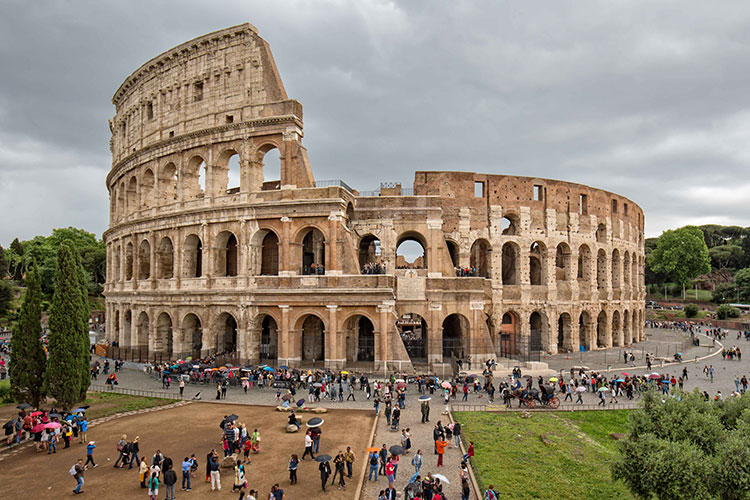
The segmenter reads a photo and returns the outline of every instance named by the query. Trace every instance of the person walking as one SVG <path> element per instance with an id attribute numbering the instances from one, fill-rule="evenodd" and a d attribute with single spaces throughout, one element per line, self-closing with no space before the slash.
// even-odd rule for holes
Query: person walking
<path id="1" fill-rule="evenodd" d="M 348 386 L 348 394 L 346 400 L 347 401 L 349 401 L 350 398 L 354 401 L 356 402 L 356 400 L 354 392 L 354 388 L 353 383 L 349 383 Z"/>
<path id="2" fill-rule="evenodd" d="M 440 440 L 435 442 L 435 444 L 437 451 L 438 456 L 437 467 L 442 467 L 443 465 L 443 456 L 445 453 L 445 449 L 448 445 L 448 441 Z"/>
<path id="3" fill-rule="evenodd" d="M 157 500 L 158 493 L 159 483 L 158 473 L 152 472 L 150 477 L 148 481 L 148 495 L 150 500 Z"/>
<path id="4" fill-rule="evenodd" d="M 354 453 L 349 446 L 348 446 L 344 455 L 346 461 L 347 473 L 347 478 L 351 479 L 353 470 L 353 464 L 356 458 Z"/>
<path id="5" fill-rule="evenodd" d="M 325 492 L 326 490 L 326 486 L 328 477 L 330 477 L 331 471 L 330 463 L 327 461 L 319 463 L 319 468 L 322 487 L 322 491 Z"/>
<path id="6" fill-rule="evenodd" d="M 416 454 L 412 459 L 411 463 L 415 468 L 415 475 L 418 475 L 423 464 L 423 457 L 421 449 L 418 449 Z"/>
<path id="7" fill-rule="evenodd" d="M 181 465 L 182 473 L 182 491 L 191 491 L 191 474 L 190 474 L 193 463 L 189 457 L 185 457 Z"/>
<path id="8" fill-rule="evenodd" d="M 290 484 L 297 484 L 297 471 L 299 463 L 298 455 L 292 454 L 288 465 Z"/>
<path id="9" fill-rule="evenodd" d="M 70 471 L 71 474 L 77 482 L 75 489 L 73 490 L 74 494 L 79 494 L 83 493 L 81 489 L 84 483 L 84 478 L 83 478 L 86 468 L 83 464 L 83 460 L 79 458 L 73 466 Z"/>
<path id="10" fill-rule="evenodd" d="M 216 454 L 215 453 L 210 456 L 208 467 L 210 472 L 211 486 L 211 492 L 216 490 L 221 491 L 221 480 L 219 468 L 219 462 Z"/>
<path id="11" fill-rule="evenodd" d="M 238 459 L 235 466 L 235 473 L 234 482 L 233 486 L 232 491 L 238 490 L 242 493 L 247 487 L 246 472 L 241 460 Z"/>
<path id="12" fill-rule="evenodd" d="M 378 454 L 375 452 L 370 452 L 368 459 L 369 466 L 368 481 L 371 480 L 377 481 L 378 477 Z M 372 478 L 374 473 L 374 479 Z"/>
<path id="13" fill-rule="evenodd" d="M 185 387 L 185 381 L 181 378 L 180 377 L 179 386 L 179 391 L 180 399 L 182 399 Z"/>
<path id="14" fill-rule="evenodd" d="M 140 452 L 139 445 L 139 436 L 136 436 L 134 440 L 130 443 L 130 447 L 129 449 L 131 458 L 130 459 L 128 468 L 131 469 L 133 468 L 133 462 L 137 465 L 140 463 L 139 450 Z"/>
<path id="15" fill-rule="evenodd" d="M 251 444 L 251 448 L 254 454 L 255 454 L 259 453 L 260 449 L 260 447 L 261 437 L 257 427 L 253 432 L 250 439 Z"/>
<path id="16" fill-rule="evenodd" d="M 122 435 L 120 439 L 116 445 L 116 450 L 118 451 L 119 455 L 115 462 L 113 466 L 115 468 L 119 467 L 124 458 L 127 453 L 126 448 L 128 444 L 127 439 L 127 435 Z"/>
<path id="17" fill-rule="evenodd" d="M 94 461 L 93 456 L 93 452 L 96 447 L 95 442 L 90 440 L 87 444 L 87 457 L 86 461 L 84 465 L 87 466 L 90 462 L 95 469 L 97 465 Z"/>
<path id="18" fill-rule="evenodd" d="M 305 435 L 305 449 L 302 458 L 303 461 L 309 452 L 310 457 L 313 459 L 315 458 L 313 452 L 313 440 L 311 436 L 310 431 L 308 430 Z"/>
<path id="19" fill-rule="evenodd" d="M 163 477 L 163 481 L 165 485 L 166 493 L 165 500 L 175 500 L 174 489 L 175 491 L 175 485 L 177 481 L 177 476 L 176 471 L 170 468 L 165 471 Z"/>

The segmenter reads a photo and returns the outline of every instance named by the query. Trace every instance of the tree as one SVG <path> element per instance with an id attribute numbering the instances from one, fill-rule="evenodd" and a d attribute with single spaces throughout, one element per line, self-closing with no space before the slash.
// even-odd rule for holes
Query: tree
<path id="1" fill-rule="evenodd" d="M 722 283 L 717 285 L 715 289 L 712 294 L 712 302 L 718 304 L 722 304 L 734 301 L 737 295 L 737 291 L 735 283 Z"/>
<path id="2" fill-rule="evenodd" d="M 49 325 L 50 329 L 48 346 L 49 354 L 45 376 L 45 389 L 66 410 L 80 400 L 81 388 L 81 379 L 80 374 L 81 358 L 80 337 L 88 332 L 82 332 L 82 297 L 78 272 L 74 254 L 69 246 L 63 242 L 59 248 L 57 259 L 57 268 L 53 298 L 50 310 Z"/>
<path id="3" fill-rule="evenodd" d="M 725 320 L 731 318 L 740 318 L 740 310 L 727 304 L 723 304 L 717 308 L 716 314 L 718 319 Z"/>
<path id="4" fill-rule="evenodd" d="M 26 280 L 27 287 L 19 318 L 13 330 L 13 334 L 11 338 L 10 369 L 11 393 L 15 401 L 29 401 L 34 407 L 38 407 L 44 396 L 43 386 L 46 363 L 46 356 L 41 339 L 41 300 L 42 294 L 39 274 L 36 264 L 32 261 Z"/>
<path id="5" fill-rule="evenodd" d="M 726 245 L 721 245 L 710 248 L 709 253 L 711 265 L 714 270 L 735 269 L 741 266 L 743 255 L 743 250 L 741 246 L 733 244 Z"/>
<path id="6" fill-rule="evenodd" d="M 88 333 L 89 327 L 90 309 L 88 299 L 88 293 L 86 283 L 86 272 L 81 263 L 81 257 L 77 250 L 73 246 L 72 251 L 74 256 L 79 285 L 79 291 L 81 295 L 80 326 L 80 332 L 78 340 L 80 353 L 80 359 L 79 374 L 81 383 L 79 399 L 84 401 L 90 382 L 90 342 Z"/>
<path id="7" fill-rule="evenodd" d="M 699 308 L 694 304 L 688 304 L 684 307 L 685 317 L 688 318 L 692 318 L 696 317 L 699 311 Z"/>
<path id="8" fill-rule="evenodd" d="M 14 296 L 14 287 L 11 282 L 4 280 L 0 280 L 0 317 L 3 317 L 10 311 L 12 304 Z"/>
<path id="9" fill-rule="evenodd" d="M 738 294 L 741 301 L 745 302 L 750 301 L 750 268 L 745 268 L 738 271 L 735 276 L 735 283 Z"/>
<path id="10" fill-rule="evenodd" d="M 709 253 L 704 238 L 703 232 L 695 226 L 686 226 L 678 229 L 666 231 L 660 236 L 656 247 L 648 257 L 649 266 L 654 272 L 665 276 L 684 287 L 690 284 L 691 280 L 700 275 L 711 271 Z"/>
<path id="11" fill-rule="evenodd" d="M 663 401 L 657 391 L 649 391 L 644 394 L 641 407 L 632 413 L 628 423 L 628 437 L 619 443 L 619 453 L 611 465 L 613 477 L 623 480 L 630 490 L 639 498 L 664 500 L 691 499 L 747 499 L 750 471 L 745 464 L 750 455 L 750 394 L 715 402 L 707 401 L 697 391 L 682 395 L 681 399 L 669 398 Z"/>
<path id="12" fill-rule="evenodd" d="M 6 254 L 6 250 L 0 245 L 0 279 L 4 279 L 8 273 L 10 264 L 8 258 Z"/>

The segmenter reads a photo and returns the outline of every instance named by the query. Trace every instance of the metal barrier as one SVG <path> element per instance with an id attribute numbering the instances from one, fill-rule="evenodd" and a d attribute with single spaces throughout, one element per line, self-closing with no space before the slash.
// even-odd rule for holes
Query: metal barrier
<path id="1" fill-rule="evenodd" d="M 169 399 L 182 399 L 179 394 L 179 392 L 175 393 L 167 392 L 153 391 L 121 388 L 117 387 L 109 388 L 111 387 L 95 384 L 91 384 L 88 390 L 92 392 L 113 393 L 137 396 L 141 396 L 158 398 Z"/>
<path id="2" fill-rule="evenodd" d="M 594 404 L 562 405 L 556 409 L 549 408 L 539 404 L 531 409 L 524 407 L 514 407 L 508 408 L 501 404 L 495 405 L 450 405 L 451 411 L 458 412 L 482 412 L 486 411 L 503 412 L 524 412 L 522 411 L 537 412 L 570 411 L 614 410 L 630 410 L 638 408 L 638 403 L 619 403 L 615 404 L 608 404 L 605 406 Z"/>

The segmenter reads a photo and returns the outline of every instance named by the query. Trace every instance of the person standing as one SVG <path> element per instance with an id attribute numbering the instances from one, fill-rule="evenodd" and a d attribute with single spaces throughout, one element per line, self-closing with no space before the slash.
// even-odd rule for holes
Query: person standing
<path id="1" fill-rule="evenodd" d="M 233 492 L 238 489 L 242 493 L 247 487 L 247 483 L 245 469 L 242 461 L 238 459 L 235 466 L 235 475 L 234 482 L 232 490 Z"/>
<path id="2" fill-rule="evenodd" d="M 219 463 L 216 454 L 212 454 L 210 457 L 208 467 L 209 467 L 211 483 L 211 492 L 216 490 L 221 491 L 221 483 L 219 467 Z"/>
<path id="3" fill-rule="evenodd" d="M 150 477 L 148 481 L 148 495 L 150 500 L 157 500 L 158 493 L 159 483 L 158 473 L 152 472 Z"/>
<path id="4" fill-rule="evenodd" d="M 330 463 L 327 461 L 319 463 L 319 468 L 322 487 L 322 491 L 325 492 L 328 477 L 330 477 L 331 471 Z"/>
<path id="5" fill-rule="evenodd" d="M 260 450 L 260 446 L 261 438 L 260 434 L 257 428 L 253 430 L 253 432 L 250 439 L 253 453 L 257 454 Z"/>
<path id="6" fill-rule="evenodd" d="M 93 441 L 89 441 L 87 445 L 87 458 L 85 464 L 86 467 L 90 462 L 95 469 L 97 465 L 94 461 L 93 456 L 93 452 L 96 447 L 95 442 Z"/>
<path id="7" fill-rule="evenodd" d="M 149 468 L 145 457 L 141 457 L 141 461 L 139 465 L 139 479 L 141 488 L 146 488 L 146 482 L 148 478 L 149 474 Z"/>
<path id="8" fill-rule="evenodd" d="M 339 485 L 338 489 L 345 489 L 345 482 L 344 478 L 345 472 L 345 464 L 346 460 L 342 451 L 339 451 L 338 455 L 334 458 L 334 465 L 335 469 L 331 485 L 334 485 L 337 475 L 339 478 Z"/>
<path id="9" fill-rule="evenodd" d="M 179 390 L 180 398 L 182 399 L 184 391 L 185 385 L 185 381 L 181 378 L 180 377 L 179 386 Z"/>
<path id="10" fill-rule="evenodd" d="M 79 433 L 78 431 L 79 438 L 79 442 L 82 443 L 86 442 L 87 437 L 87 433 L 88 423 L 85 417 L 84 415 L 79 421 L 78 424 Z"/>
<path id="11" fill-rule="evenodd" d="M 79 458 L 70 471 L 74 473 L 72 474 L 77 482 L 75 489 L 73 490 L 74 494 L 78 494 L 82 493 L 81 489 L 84 483 L 84 478 L 83 478 L 86 468 L 83 464 L 83 460 Z"/>
<path id="12" fill-rule="evenodd" d="M 277 483 L 275 484 L 274 484 L 271 491 L 272 495 L 269 499 L 269 500 L 273 499 L 274 500 L 284 500 L 284 490 L 280 488 L 279 484 Z M 254 494 L 256 492 L 253 490 L 251 490 L 250 495 Z"/>
<path id="13" fill-rule="evenodd" d="M 348 446 L 344 455 L 346 461 L 347 473 L 347 478 L 351 479 L 352 477 L 353 464 L 355 460 L 355 455 L 349 446 Z"/>
<path id="14" fill-rule="evenodd" d="M 163 479 L 164 485 L 165 483 L 166 495 L 165 500 L 175 500 L 174 490 L 177 479 L 176 471 L 170 467 L 164 471 Z"/>
<path id="15" fill-rule="evenodd" d="M 182 473 L 182 491 L 191 491 L 191 478 L 190 473 L 193 462 L 189 457 L 185 457 L 181 465 Z"/>
<path id="16" fill-rule="evenodd" d="M 369 467 L 368 480 L 373 480 L 373 473 L 374 475 L 374 481 L 377 481 L 378 477 L 378 454 L 374 452 L 371 452 L 368 457 Z"/>
<path id="17" fill-rule="evenodd" d="M 461 437 L 461 427 L 460 422 L 456 421 L 453 426 L 454 446 L 454 448 L 458 448 L 460 447 Z"/>
<path id="18" fill-rule="evenodd" d="M 445 449 L 448 445 L 448 441 L 439 440 L 435 442 L 435 444 L 437 451 L 438 456 L 437 467 L 442 467 L 443 465 L 443 456 L 445 453 Z"/>
<path id="19" fill-rule="evenodd" d="M 290 484 L 297 484 L 297 472 L 299 461 L 297 454 L 292 454 L 288 465 Z"/>
<path id="20" fill-rule="evenodd" d="M 418 449 L 416 454 L 412 459 L 411 463 L 415 468 L 415 474 L 419 474 L 420 472 L 421 467 L 423 464 L 423 456 L 421 450 L 422 449 Z"/>
<path id="21" fill-rule="evenodd" d="M 385 442 L 379 452 L 380 466 L 379 472 L 381 475 L 385 475 L 385 470 L 387 459 L 387 450 Z"/>

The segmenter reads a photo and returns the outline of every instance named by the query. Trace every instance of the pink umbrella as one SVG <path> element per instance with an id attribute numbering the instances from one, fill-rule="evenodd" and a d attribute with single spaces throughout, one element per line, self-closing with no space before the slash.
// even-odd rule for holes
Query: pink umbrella
<path id="1" fill-rule="evenodd" d="M 45 428 L 45 424 L 38 424 L 32 428 L 31 433 L 35 433 L 42 432 Z"/>
<path id="2" fill-rule="evenodd" d="M 622 372 L 622 375 L 626 377 L 630 376 L 630 374 L 626 372 Z"/>
<path id="3" fill-rule="evenodd" d="M 44 424 L 44 428 L 48 428 L 46 429 L 52 428 L 54 429 L 62 427 L 61 426 L 61 424 L 57 422 L 52 422 L 50 423 Z"/>
<path id="4" fill-rule="evenodd" d="M 443 381 L 441 385 L 443 388 L 447 389 L 451 388 L 451 386 L 450 382 L 446 381 Z"/>

